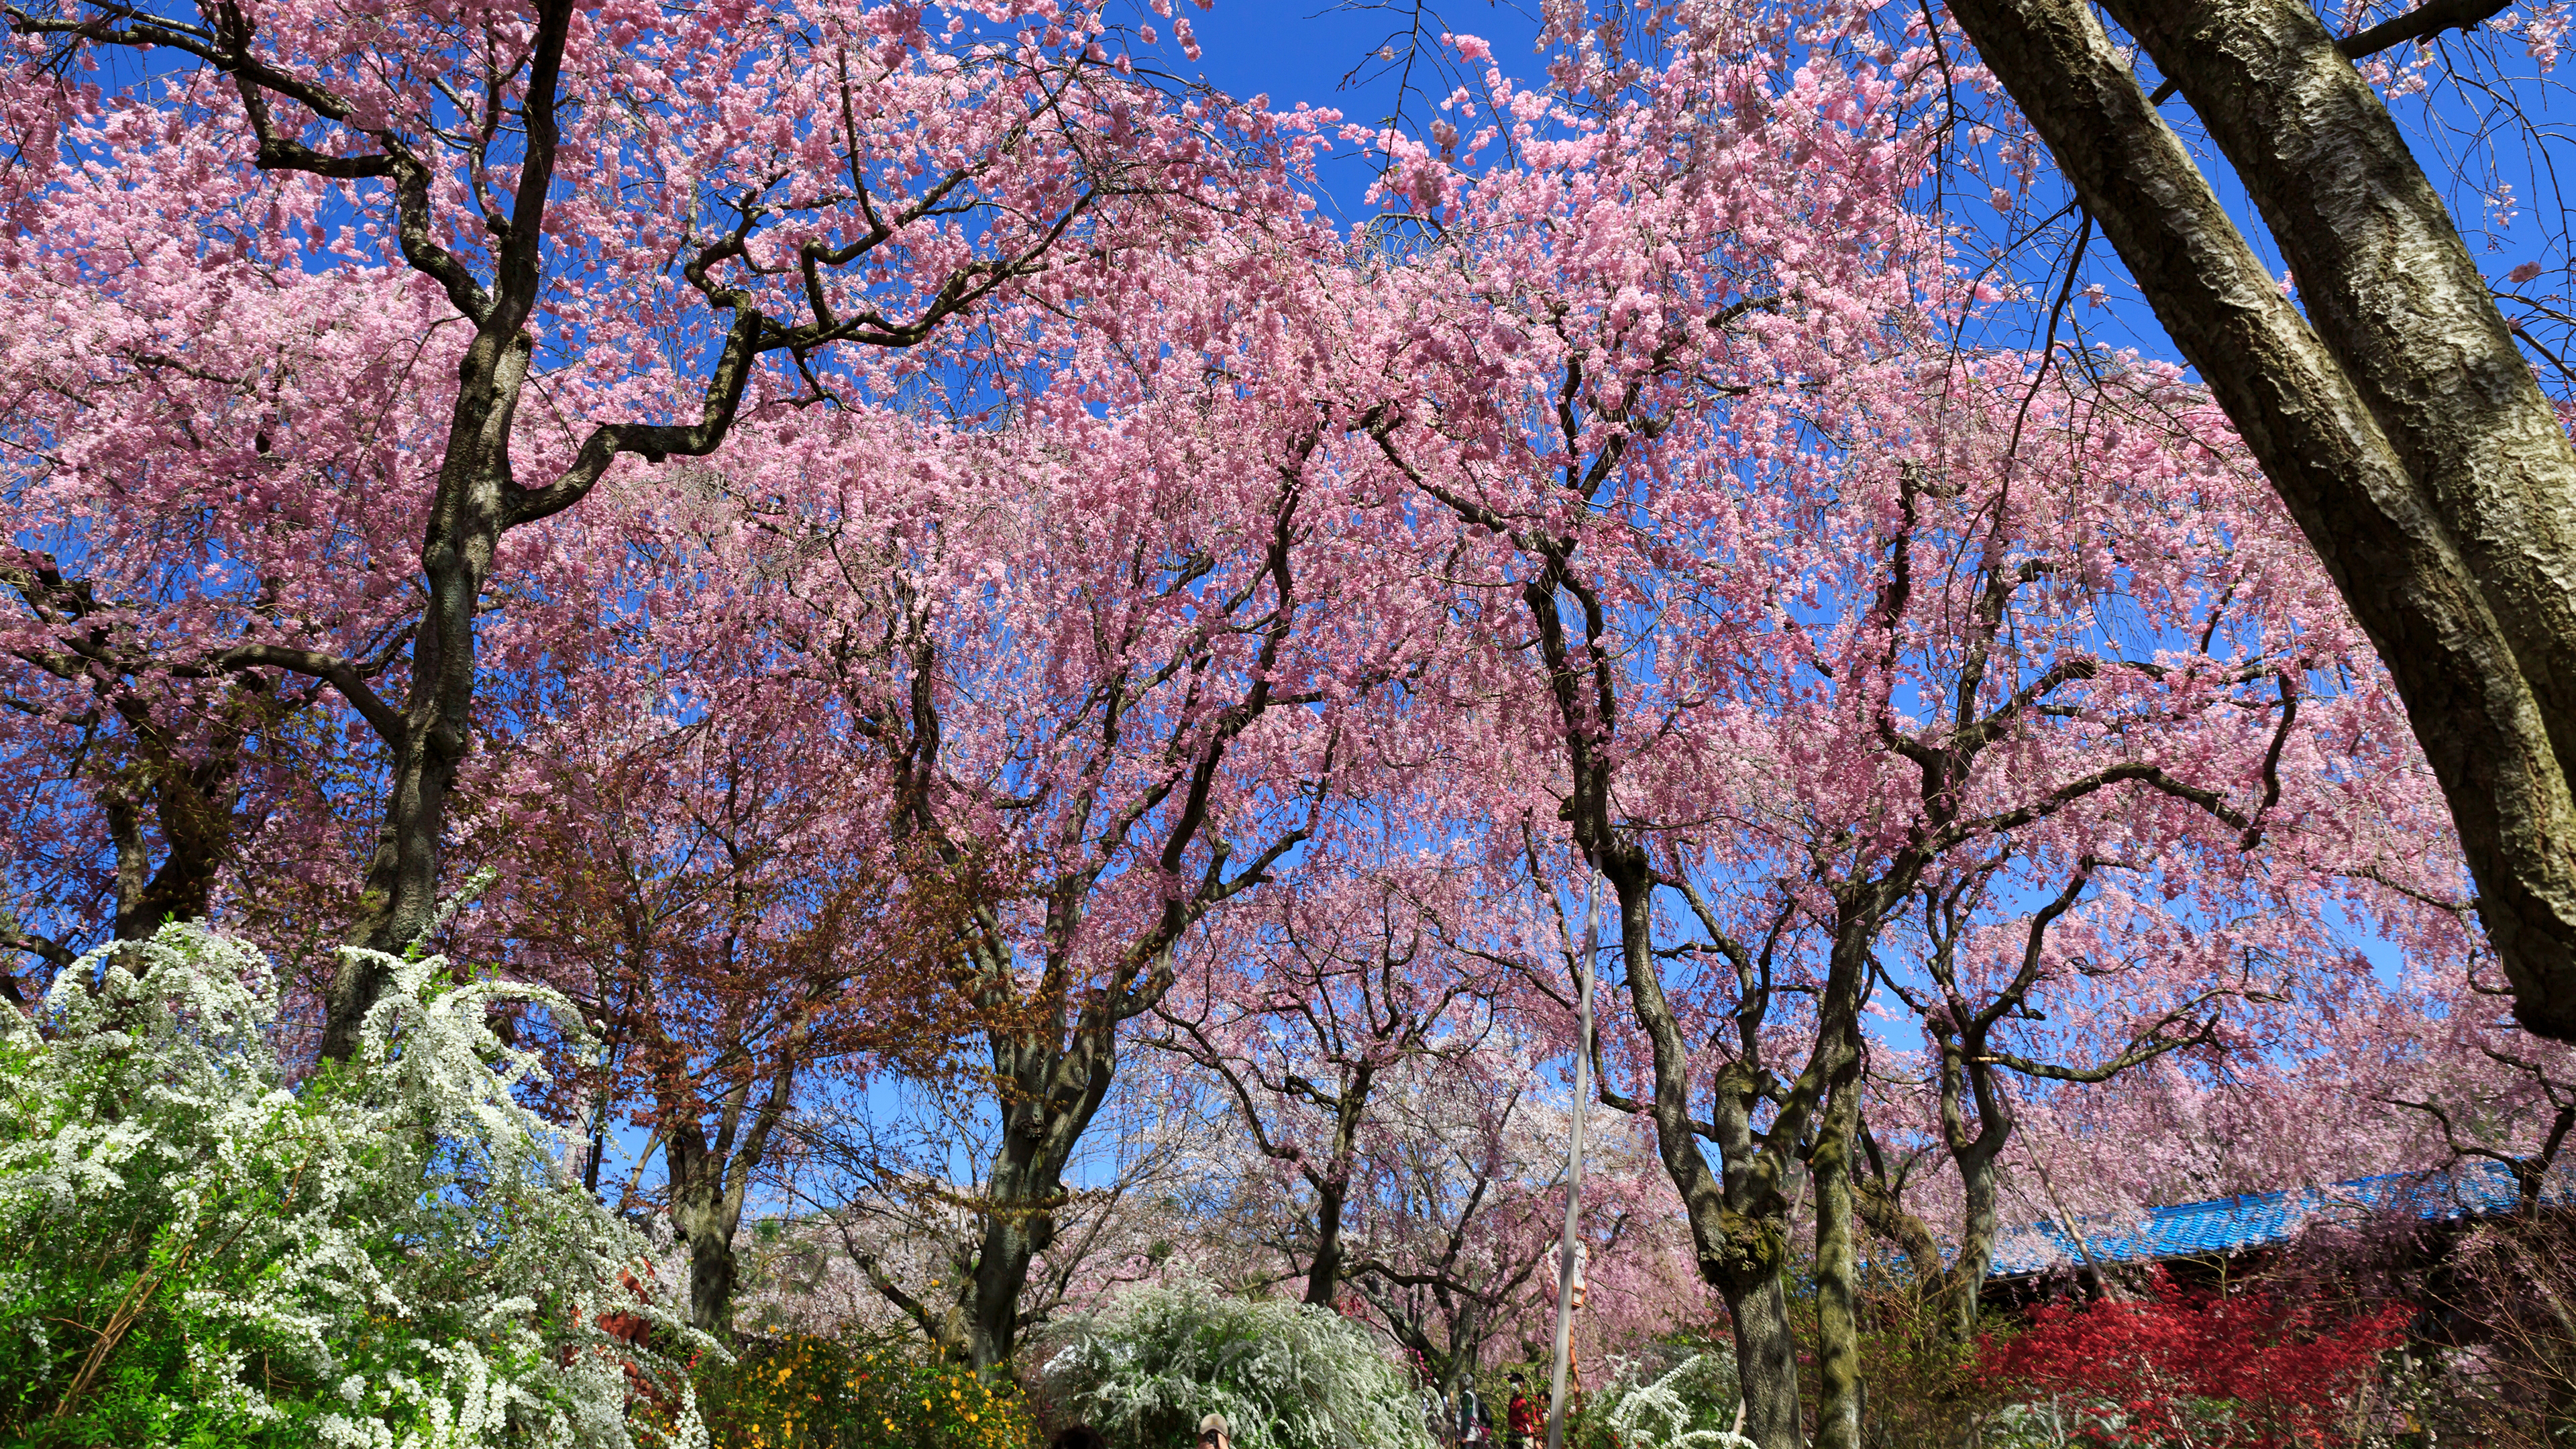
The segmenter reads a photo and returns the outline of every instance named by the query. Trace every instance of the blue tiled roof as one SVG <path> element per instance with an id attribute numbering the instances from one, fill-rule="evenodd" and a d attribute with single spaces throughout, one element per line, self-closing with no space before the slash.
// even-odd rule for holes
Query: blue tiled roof
<path id="1" fill-rule="evenodd" d="M 2390 1174 L 2334 1184 L 2329 1187 L 2247 1195 L 2150 1209 L 2142 1221 L 2108 1220 L 2081 1223 L 2081 1238 L 2050 1221 L 2002 1234 L 1988 1277 L 2012 1277 L 2085 1263 L 2136 1263 L 2227 1254 L 2287 1241 L 2310 1224 L 2411 1210 L 2420 1220 L 2435 1221 L 2501 1214 L 2514 1210 L 2518 1200 L 2512 1175 L 2500 1162 L 2480 1161 L 2437 1174 Z M 2559 1171 L 2544 1182 L 2543 1201 L 2560 1205 L 2576 1203 L 2576 1178 Z"/>

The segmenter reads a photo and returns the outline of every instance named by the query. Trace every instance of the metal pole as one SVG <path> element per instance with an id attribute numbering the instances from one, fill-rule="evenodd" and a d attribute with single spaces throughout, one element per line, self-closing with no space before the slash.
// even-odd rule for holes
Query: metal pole
<path id="1" fill-rule="evenodd" d="M 1593 1029 L 1592 994 L 1597 935 L 1597 876 L 1586 856 L 1586 910 L 1583 949 L 1577 968 L 1578 1028 L 1567 1174 L 1567 1201 L 1561 1241 L 1547 1439 L 1547 1449 L 1563 1449 L 1572 1303 L 1576 1265 L 1576 1239 L 1580 1209 L 1585 1117 L 1590 1088 L 1588 1072 Z"/>

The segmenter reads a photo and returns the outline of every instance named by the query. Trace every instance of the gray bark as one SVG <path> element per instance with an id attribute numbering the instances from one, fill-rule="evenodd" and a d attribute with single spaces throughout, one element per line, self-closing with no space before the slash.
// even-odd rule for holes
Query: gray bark
<path id="1" fill-rule="evenodd" d="M 732 1298 L 737 1284 L 738 1263 L 733 1244 L 739 1226 L 744 1196 L 744 1176 L 725 1172 L 726 1163 L 698 1161 L 683 1167 L 683 1154 L 675 1149 L 665 1154 L 673 1179 L 668 1216 L 689 1251 L 691 1320 L 694 1326 L 710 1332 L 729 1333 L 732 1323 Z"/>
<path id="2" fill-rule="evenodd" d="M 1645 1108 L 1654 1126 L 1658 1154 L 1683 1200 L 1700 1270 L 1727 1304 L 1735 1340 L 1745 1434 L 1764 1449 L 1797 1449 L 1804 1441 L 1795 1338 L 1780 1277 L 1787 1261 L 1787 1202 L 1781 1191 L 1792 1149 L 1814 1112 L 1841 1038 L 1833 1019 L 1856 1007 L 1859 979 L 1834 971 L 1818 1000 L 1828 1017 L 1806 1070 L 1777 1097 L 1777 1113 L 1767 1131 L 1756 1133 L 1752 1122 L 1769 1084 L 1760 1064 L 1757 1017 L 1741 1024 L 1748 1049 L 1718 1070 L 1710 1123 L 1696 1123 L 1689 1114 L 1688 1045 L 1663 990 L 1651 947 L 1651 877 L 1643 850 L 1631 844 L 1599 853 L 1620 909 L 1621 947 L 1633 1008 L 1650 1042 L 1654 1088 Z M 1699 1144 L 1706 1137 L 1717 1144 L 1722 1168 L 1713 1170 Z"/>
<path id="3" fill-rule="evenodd" d="M 1764 1449 L 1796 1449 L 1805 1442 L 1799 1397 L 1796 1340 L 1780 1269 L 1758 1277 L 1737 1275 L 1715 1285 L 1727 1309 L 1731 1326 L 1743 1413 L 1742 1433 Z"/>
<path id="4" fill-rule="evenodd" d="M 2091 10 L 2079 0 L 1953 0 L 1952 11 L 2055 154 L 2061 169 L 2278 490 L 2387 664 L 2453 813 L 2478 890 L 2478 909 L 2514 990 L 2521 1023 L 2543 1036 L 2576 1040 L 2576 808 L 2567 777 L 2576 735 L 2576 460 L 2451 221 L 2383 106 L 2309 9 L 2287 0 L 2226 0 L 2189 6 L 2128 0 L 2109 7 L 2189 100 L 2245 184 L 2292 267 L 2308 316 L 2283 297 L 2173 132 L 2154 111 Z"/>
<path id="5" fill-rule="evenodd" d="M 1816 1192 L 1818 1328 L 1817 1367 L 1819 1382 L 1818 1449 L 1862 1449 L 1862 1385 L 1859 1354 L 1858 1257 L 1854 1226 L 1856 1211 L 1853 1153 L 1861 1109 L 1862 1061 L 1857 1039 L 1845 1040 L 1809 1162 Z"/>

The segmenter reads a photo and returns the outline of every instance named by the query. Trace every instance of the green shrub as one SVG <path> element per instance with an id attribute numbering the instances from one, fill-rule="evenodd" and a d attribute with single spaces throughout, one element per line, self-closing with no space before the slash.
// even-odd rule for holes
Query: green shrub
<path id="1" fill-rule="evenodd" d="M 1087 1420 L 1124 1449 L 1178 1449 L 1189 1444 L 1200 1417 L 1212 1411 L 1227 1417 L 1237 1449 L 1427 1449 L 1420 1397 L 1365 1328 L 1318 1306 L 1227 1298 L 1205 1285 L 1133 1288 L 1103 1311 L 1075 1318 L 1053 1335 L 1039 1383 L 1060 1418 Z"/>
<path id="2" fill-rule="evenodd" d="M 1685 1354 L 1669 1364 L 1655 1359 L 1613 1360 L 1610 1383 L 1583 1396 L 1567 1438 L 1578 1449 L 1753 1449 L 1752 1441 L 1732 1432 L 1739 1401 L 1732 1357 L 1721 1351 Z"/>
<path id="3" fill-rule="evenodd" d="M 1034 1437 L 1034 1420 L 1013 1386 L 989 1388 L 964 1368 L 936 1362 L 901 1344 L 797 1336 L 743 1345 L 733 1363 L 709 1366 L 699 1374 L 699 1402 L 715 1449 L 987 1449 L 1026 1449 Z"/>
<path id="4" fill-rule="evenodd" d="M 276 1051 L 273 980 L 257 951 L 196 927 L 174 926 L 61 971 L 38 1018 L 0 1025 L 0 1442 L 66 1446 L 323 1445 L 362 1449 L 445 1449 L 524 1444 L 630 1445 L 643 1418 L 664 1421 L 656 1438 L 696 1439 L 687 1387 L 661 1355 L 601 1331 L 603 1314 L 672 1345 L 693 1342 L 687 1329 L 635 1290 L 650 1277 L 644 1239 L 559 1175 L 556 1130 L 514 1099 L 537 1062 L 502 1046 L 484 1026 L 487 1002 L 503 994 L 537 998 L 577 1025 L 571 1006 L 537 989 L 446 984 L 446 963 L 378 958 L 393 983 L 365 1022 L 361 1060 L 290 1087 Z"/>

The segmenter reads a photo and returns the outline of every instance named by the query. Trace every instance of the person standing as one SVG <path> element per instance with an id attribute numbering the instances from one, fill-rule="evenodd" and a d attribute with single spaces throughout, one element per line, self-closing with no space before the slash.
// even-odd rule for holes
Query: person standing
<path id="1" fill-rule="evenodd" d="M 1200 1424 L 1196 1443 L 1198 1449 L 1232 1449 L 1229 1423 L 1222 1414 L 1212 1412 L 1204 1416 Z"/>
<path id="2" fill-rule="evenodd" d="M 1539 1414 L 1536 1404 L 1527 1396 L 1525 1378 L 1519 1374 L 1511 1374 L 1508 1381 L 1512 1389 L 1506 1407 L 1506 1444 L 1509 1449 L 1528 1449 L 1533 1439 L 1539 1432 Z"/>
<path id="3" fill-rule="evenodd" d="M 1471 1379 L 1461 1384 L 1456 1405 L 1457 1441 L 1463 1449 L 1484 1445 L 1490 1437 L 1490 1416 L 1474 1387 Z"/>

